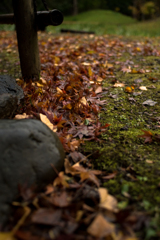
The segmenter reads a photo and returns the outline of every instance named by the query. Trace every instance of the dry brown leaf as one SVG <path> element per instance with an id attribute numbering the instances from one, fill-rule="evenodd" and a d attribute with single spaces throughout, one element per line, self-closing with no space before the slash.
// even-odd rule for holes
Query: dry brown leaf
<path id="1" fill-rule="evenodd" d="M 41 121 L 45 124 L 52 130 L 53 130 L 53 125 L 47 117 L 46 115 L 40 113 L 40 117 Z"/>
<path id="2" fill-rule="evenodd" d="M 153 161 L 151 160 L 146 160 L 147 163 L 152 164 L 153 164 Z"/>
<path id="3" fill-rule="evenodd" d="M 30 116 L 25 113 L 22 114 L 18 114 L 13 118 L 16 119 L 25 119 L 29 117 Z"/>
<path id="4" fill-rule="evenodd" d="M 102 87 L 100 85 L 95 91 L 96 95 L 97 93 L 101 93 L 102 91 Z"/>
<path id="5" fill-rule="evenodd" d="M 80 140 L 73 139 L 72 141 L 68 143 L 71 150 L 72 151 L 73 151 L 77 150 L 81 142 Z"/>
<path id="6" fill-rule="evenodd" d="M 143 91 L 147 91 L 147 88 L 144 86 L 140 86 L 139 89 Z"/>
<path id="7" fill-rule="evenodd" d="M 99 82 L 102 82 L 103 80 L 104 79 L 98 76 L 96 80 Z"/>
<path id="8" fill-rule="evenodd" d="M 89 170 L 85 172 L 81 172 L 80 175 L 80 177 L 82 182 L 87 179 L 89 179 L 96 184 L 97 187 L 99 187 L 100 183 L 99 185 L 99 181 L 98 178 L 91 172 L 93 171 L 89 171 Z"/>
<path id="9" fill-rule="evenodd" d="M 61 195 L 59 195 L 55 193 L 52 197 L 52 203 L 56 206 L 61 207 L 65 207 L 69 206 L 71 199 L 67 194 L 67 193 L 68 192 L 64 191 L 59 194 Z"/>
<path id="10" fill-rule="evenodd" d="M 122 83 L 116 83 L 112 86 L 115 87 L 124 87 L 126 85 Z"/>
<path id="11" fill-rule="evenodd" d="M 87 101 L 85 97 L 82 97 L 80 101 L 80 103 L 84 104 L 86 107 Z"/>
<path id="12" fill-rule="evenodd" d="M 101 238 L 109 236 L 115 231 L 115 226 L 111 223 L 110 223 L 106 220 L 105 219 L 102 215 L 103 214 L 98 214 L 89 227 L 88 226 L 87 232 L 91 235 L 98 238 Z"/>
<path id="13" fill-rule="evenodd" d="M 53 185 L 54 186 L 60 185 L 64 186 L 68 188 L 69 187 L 69 183 L 68 185 L 67 180 L 71 179 L 67 176 L 63 174 L 65 173 L 62 171 L 58 174 L 58 177 L 54 180 Z"/>
<path id="14" fill-rule="evenodd" d="M 32 220 L 31 218 L 32 223 L 42 224 L 47 225 L 54 225 L 60 221 L 61 214 L 61 210 L 59 209 L 56 210 L 47 208 L 42 208 L 38 209 L 32 216 Z"/>
<path id="15" fill-rule="evenodd" d="M 102 208 L 108 209 L 108 210 L 112 211 L 117 212 L 117 201 L 114 197 L 109 194 L 108 193 L 107 189 L 105 188 L 99 188 L 98 190 L 100 197 L 100 202 L 99 206 Z"/>

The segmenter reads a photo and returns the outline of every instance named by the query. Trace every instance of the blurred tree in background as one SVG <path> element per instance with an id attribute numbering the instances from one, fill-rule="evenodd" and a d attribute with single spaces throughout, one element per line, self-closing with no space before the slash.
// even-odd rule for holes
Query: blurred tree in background
<path id="1" fill-rule="evenodd" d="M 64 15 L 75 15 L 78 13 L 94 9 L 103 9 L 117 11 L 123 14 L 127 15 L 132 16 L 137 19 L 140 20 L 150 19 L 155 17 L 160 16 L 160 0 L 57 0 L 59 1 L 53 0 L 45 0 L 50 10 L 56 8 L 63 12 Z M 13 12 L 12 5 L 12 0 L 1 0 L 0 3 L 0 13 L 8 13 Z M 39 11 L 45 10 L 42 0 L 34 0 L 37 4 L 37 10 L 41 10 Z"/>

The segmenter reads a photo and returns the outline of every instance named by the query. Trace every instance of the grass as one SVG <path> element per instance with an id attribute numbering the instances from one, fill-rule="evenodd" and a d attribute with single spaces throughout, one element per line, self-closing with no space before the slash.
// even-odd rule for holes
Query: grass
<path id="1" fill-rule="evenodd" d="M 160 27 L 159 29 L 160 22 L 160 18 L 154 20 L 142 22 L 139 22 L 132 18 L 121 14 L 121 13 L 111 11 L 101 10 L 94 10 L 86 12 L 76 15 L 78 16 L 69 16 L 64 18 L 64 21 L 62 25 L 57 27 L 53 27 L 49 26 L 47 30 L 55 33 L 59 32 L 61 28 L 67 29 L 80 30 L 91 31 L 95 31 L 95 33 L 99 35 L 110 34 L 128 36 L 147 36 L 149 37 L 160 36 Z"/>
<path id="2" fill-rule="evenodd" d="M 64 21 L 62 25 L 55 27 L 51 26 L 47 27 L 47 31 L 50 32 L 55 33 L 59 33 L 62 28 L 65 29 L 79 30 L 90 31 L 94 31 L 96 34 L 101 35 L 108 34 L 128 36 L 144 36 L 151 37 L 160 36 L 160 18 L 153 20 L 141 22 L 139 22 L 132 18 L 128 16 L 126 16 L 120 13 L 107 10 L 92 10 L 85 12 L 81 13 L 76 16 L 68 16 L 64 17 Z M 14 25 L 0 25 L 0 30 L 14 30 Z"/>

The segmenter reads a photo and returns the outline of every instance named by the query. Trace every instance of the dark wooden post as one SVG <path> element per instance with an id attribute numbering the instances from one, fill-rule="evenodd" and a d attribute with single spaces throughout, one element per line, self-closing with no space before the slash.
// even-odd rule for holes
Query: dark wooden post
<path id="1" fill-rule="evenodd" d="M 38 80 L 39 79 L 40 71 L 40 62 L 38 44 L 37 33 L 36 16 L 34 11 L 34 7 L 33 0 L 12 0 L 13 2 L 14 15 L 16 26 L 17 35 L 19 52 L 20 62 L 21 66 L 22 76 L 26 81 L 30 79 L 34 80 Z"/>

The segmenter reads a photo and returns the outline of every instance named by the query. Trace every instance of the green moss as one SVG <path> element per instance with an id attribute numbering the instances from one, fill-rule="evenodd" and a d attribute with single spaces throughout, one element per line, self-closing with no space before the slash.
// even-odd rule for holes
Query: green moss
<path id="1" fill-rule="evenodd" d="M 160 117 L 160 87 L 159 58 L 151 56 L 152 57 L 143 57 L 145 65 L 147 69 L 155 69 L 150 73 L 135 74 L 127 73 L 123 74 L 119 71 L 116 72 L 116 78 L 120 83 L 124 83 L 126 87 L 133 85 L 136 87 L 133 93 L 126 93 L 124 88 L 109 88 L 110 90 L 103 99 L 107 99 L 107 104 L 106 111 L 101 112 L 100 117 L 102 124 L 108 123 L 112 125 L 107 130 L 101 137 L 102 143 L 86 142 L 82 151 L 94 154 L 91 156 L 92 162 L 95 169 L 105 170 L 108 174 L 117 171 L 117 175 L 114 179 L 106 180 L 103 184 L 109 191 L 112 194 L 118 199 L 120 207 L 135 206 L 136 209 L 148 212 L 152 218 L 151 223 L 154 222 L 153 229 L 156 229 L 155 232 L 160 230 L 159 228 L 160 214 L 159 216 L 160 209 L 159 205 L 160 201 L 160 144 L 154 141 L 151 143 L 144 143 L 144 138 L 140 138 L 139 136 L 144 134 L 141 130 L 145 130 L 160 134 L 159 121 L 157 117 Z M 149 99 L 157 102 L 157 104 L 153 106 L 145 106 L 141 103 Z M 106 79 L 104 83 L 104 87 L 111 87 L 113 84 L 110 79 Z M 138 86 L 146 86 L 148 90 L 146 91 L 140 91 Z M 134 61 L 138 63 L 140 61 L 140 57 L 135 57 Z M 140 79 L 143 81 L 139 84 L 136 84 L 136 79 Z M 143 92 L 135 97 L 134 92 Z M 122 189 L 127 186 L 127 195 Z M 117 95 L 117 98 L 112 98 L 111 95 Z M 134 98 L 136 101 L 130 101 L 129 98 Z M 155 78 L 158 79 L 154 82 L 151 78 Z M 121 61 L 125 61 L 124 55 Z M 93 153 L 94 148 L 96 154 Z M 146 240 L 148 233 L 146 233 Z"/>

